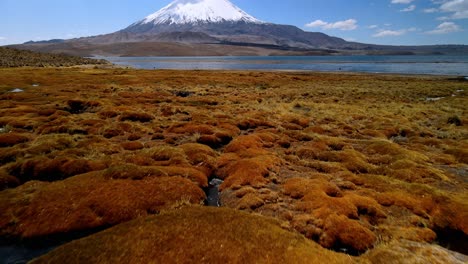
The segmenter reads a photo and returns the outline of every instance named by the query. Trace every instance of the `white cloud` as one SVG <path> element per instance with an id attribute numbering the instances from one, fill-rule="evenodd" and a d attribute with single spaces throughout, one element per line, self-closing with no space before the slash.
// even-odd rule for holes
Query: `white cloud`
<path id="1" fill-rule="evenodd" d="M 432 3 L 437 4 L 442 4 L 451 0 L 431 0 Z"/>
<path id="2" fill-rule="evenodd" d="M 0 42 L 2 40 L 6 40 L 8 38 L 0 36 Z"/>
<path id="3" fill-rule="evenodd" d="M 415 10 L 416 9 L 416 5 L 411 5 L 406 8 L 399 10 L 402 12 L 411 12 Z"/>
<path id="4" fill-rule="evenodd" d="M 445 34 L 457 32 L 462 31 L 461 27 L 458 25 L 452 22 L 443 22 L 433 30 L 425 32 L 428 34 Z"/>
<path id="5" fill-rule="evenodd" d="M 413 27 L 410 28 L 397 30 L 378 30 L 376 34 L 375 34 L 372 36 L 377 38 L 381 37 L 389 37 L 400 36 L 405 34 L 409 32 L 413 32 L 420 31 L 420 29 Z"/>
<path id="6" fill-rule="evenodd" d="M 316 20 L 314 21 L 309 23 L 304 26 L 309 27 L 323 27 L 327 25 L 328 25 L 328 23 L 321 20 Z"/>
<path id="7" fill-rule="evenodd" d="M 429 9 L 424 9 L 423 12 L 426 13 L 435 13 L 439 11 L 439 9 L 435 8 L 427 8 Z"/>
<path id="8" fill-rule="evenodd" d="M 452 15 L 448 18 L 453 19 L 468 19 L 468 0 L 447 0 L 445 1 L 440 1 L 436 3 L 441 4 L 441 5 L 439 9 L 443 12 L 452 13 Z"/>
<path id="9" fill-rule="evenodd" d="M 312 22 L 305 25 L 307 27 L 314 28 L 316 27 L 321 28 L 325 30 L 333 29 L 344 30 L 353 30 L 357 29 L 357 20 L 353 19 L 350 19 L 342 21 L 332 22 L 331 23 L 320 20 L 316 20 Z"/>
<path id="10" fill-rule="evenodd" d="M 415 0 L 392 0 L 391 3 L 394 4 L 409 4 Z"/>
<path id="11" fill-rule="evenodd" d="M 374 29 L 378 28 L 378 25 L 371 25 L 367 27 L 370 29 Z"/>
<path id="12" fill-rule="evenodd" d="M 395 36 L 399 36 L 404 34 L 407 32 L 404 30 L 382 30 L 373 35 L 373 37 L 384 37 Z"/>

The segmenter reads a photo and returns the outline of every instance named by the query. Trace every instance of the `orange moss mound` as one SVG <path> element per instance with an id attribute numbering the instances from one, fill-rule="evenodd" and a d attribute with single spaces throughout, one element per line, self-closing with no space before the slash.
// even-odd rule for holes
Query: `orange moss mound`
<path id="1" fill-rule="evenodd" d="M 168 177 L 177 176 L 189 179 L 194 183 L 200 187 L 208 187 L 208 176 L 201 171 L 191 167 L 167 166 L 139 166 L 132 164 L 120 164 L 118 165 L 112 166 L 103 173 L 104 177 L 108 179 L 124 179 L 141 180 L 146 178 L 157 177 Z"/>
<path id="2" fill-rule="evenodd" d="M 219 209 L 195 207 L 173 211 L 165 212 L 160 215 L 146 218 L 123 224 L 86 238 L 72 242 L 56 249 L 50 253 L 35 260 L 31 263 L 146 263 L 150 262 L 165 263 L 179 263 L 196 262 L 219 263 L 349 263 L 353 261 L 349 256 L 328 251 L 322 248 L 298 234 L 286 231 L 275 220 L 227 209 Z"/>
<path id="3" fill-rule="evenodd" d="M 0 134 L 0 148 L 3 147 L 9 147 L 13 146 L 17 144 L 23 143 L 29 141 L 29 138 L 26 136 L 20 134 L 14 133 L 8 133 L 6 134 Z"/>
<path id="4" fill-rule="evenodd" d="M 151 115 L 146 113 L 134 112 L 125 112 L 121 114 L 119 118 L 120 121 L 127 121 L 142 122 L 144 123 L 152 121 L 155 118 Z"/>
<path id="5" fill-rule="evenodd" d="M 218 161 L 218 169 L 216 173 L 217 176 L 225 180 L 223 184 L 220 187 L 221 190 L 248 185 L 255 187 L 263 187 L 269 182 L 268 177 L 272 171 L 274 171 L 281 164 L 281 160 L 272 153 L 262 148 L 275 139 L 267 134 L 252 135 L 236 137 L 225 149 L 225 154 L 220 157 Z"/>
<path id="6" fill-rule="evenodd" d="M 326 223 L 324 227 L 324 234 L 320 238 L 320 244 L 328 248 L 335 247 L 337 248 L 341 245 L 349 247 L 353 249 L 361 252 L 365 251 L 371 247 L 376 242 L 377 238 L 373 232 L 361 225 L 358 221 L 350 219 L 343 215 L 332 215 L 326 219 Z"/>
<path id="7" fill-rule="evenodd" d="M 199 170 L 205 174 L 209 178 L 211 177 L 216 169 L 216 165 L 219 154 L 209 147 L 205 145 L 193 143 L 185 144 L 179 146 L 185 153 L 186 157 L 189 162 L 195 169 Z"/>
<path id="8" fill-rule="evenodd" d="M 221 167 L 217 174 L 226 181 L 221 185 L 221 190 L 232 187 L 237 186 L 243 186 L 247 185 L 255 187 L 261 187 L 270 181 L 266 178 L 269 176 L 271 169 L 272 171 L 279 162 L 279 160 L 273 156 L 262 155 L 264 156 L 246 159 L 242 159 L 237 161 L 231 162 L 228 165 Z"/>
<path id="9" fill-rule="evenodd" d="M 330 183 L 323 179 L 313 179 L 293 178 L 285 182 L 284 187 L 285 194 L 300 200 L 295 203 L 295 209 L 310 214 L 311 218 L 303 218 L 299 216 L 294 224 L 299 231 L 305 232 L 305 236 L 310 231 L 304 228 L 311 219 L 315 219 L 312 224 L 316 228 L 313 232 L 308 234 L 310 238 L 314 238 L 318 240 L 322 246 L 329 248 L 336 248 L 340 246 L 348 247 L 359 252 L 362 252 L 372 247 L 376 240 L 376 235 L 368 228 L 373 224 L 377 223 L 380 218 L 385 218 L 385 214 L 379 204 L 373 199 L 346 192 L 342 192 L 336 185 Z"/>
<path id="10" fill-rule="evenodd" d="M 133 142 L 125 142 L 120 145 L 124 148 L 123 149 L 131 151 L 143 149 L 144 147 L 144 146 L 141 142 L 135 141 L 131 141 Z"/>
<path id="11" fill-rule="evenodd" d="M 0 192 L 0 228 L 2 236 L 16 236 L 27 238 L 74 231 L 83 230 L 112 225 L 127 221 L 139 217 L 157 213 L 162 209 L 169 208 L 180 202 L 186 202 L 198 204 L 206 198 L 202 190 L 187 180 L 179 177 L 168 177 L 148 178 L 141 180 L 124 179 L 120 180 L 108 180 L 96 173 L 91 173 L 70 178 L 60 182 L 50 183 L 31 181 L 17 188 Z"/>
<path id="12" fill-rule="evenodd" d="M 376 198 L 379 203 L 386 206 L 397 206 L 405 208 L 409 210 L 416 215 L 431 220 L 426 223 L 433 229 L 442 229 L 449 228 L 455 230 L 459 230 L 468 236 L 468 222 L 465 220 L 468 219 L 468 207 L 460 200 L 453 200 L 447 197 L 438 195 L 430 196 L 426 194 L 417 192 L 410 194 L 399 191 L 392 192 L 387 192 L 377 195 Z M 458 199 L 466 199 L 466 193 L 465 195 Z"/>
<path id="13" fill-rule="evenodd" d="M 198 135 L 197 142 L 214 148 L 217 148 L 227 144 L 236 136 L 240 133 L 240 130 L 236 127 L 230 124 L 221 123 L 199 124 L 191 122 L 187 123 L 175 124 L 166 131 L 171 134 Z"/>
<path id="14" fill-rule="evenodd" d="M 446 264 L 444 263 L 462 264 L 468 262 L 468 256 L 451 251 L 436 245 L 427 244 L 404 240 L 401 240 L 380 246 L 374 250 L 364 255 L 363 258 L 369 259 L 373 263 L 429 263 Z"/>
<path id="15" fill-rule="evenodd" d="M 98 171 L 107 168 L 106 164 L 102 162 L 79 159 L 75 159 L 63 157 L 59 157 L 54 159 L 44 158 L 39 158 L 31 159 L 13 164 L 9 169 L 11 174 L 19 179 L 23 182 L 26 182 L 30 180 L 55 181 L 61 180 L 72 176 L 94 171 Z"/>

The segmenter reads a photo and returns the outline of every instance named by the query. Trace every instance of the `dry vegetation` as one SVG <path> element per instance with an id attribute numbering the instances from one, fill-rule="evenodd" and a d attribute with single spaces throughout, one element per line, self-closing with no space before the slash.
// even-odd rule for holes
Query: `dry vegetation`
<path id="1" fill-rule="evenodd" d="M 181 210 L 165 212 L 160 215 L 130 222 L 105 231 L 92 237 L 71 243 L 33 262 L 34 263 L 184 263 L 310 263 L 348 263 L 352 259 L 345 255 L 326 251 L 297 233 L 288 232 L 275 220 L 227 209 L 219 209 L 207 207 L 203 208 L 192 207 Z M 76 252 L 80 252 L 78 258 Z M 140 254 L 134 252 L 146 252 Z"/>
<path id="2" fill-rule="evenodd" d="M 322 247 L 309 246 L 327 258 L 341 259 L 342 255 L 325 249 L 340 250 L 360 257 L 347 257 L 349 261 L 406 261 L 412 258 L 428 263 L 467 261 L 466 257 L 446 250 L 432 243 L 439 243 L 466 254 L 468 227 L 468 178 L 467 81 L 442 77 L 307 73 L 179 71 L 154 71 L 111 69 L 0 69 L 0 76 L 0 202 L 0 236 L 12 239 L 39 238 L 49 235 L 111 226 L 130 220 L 160 213 L 183 204 L 201 204 L 206 197 L 202 190 L 213 176 L 225 180 L 220 187 L 222 206 L 275 218 L 283 223 L 282 227 L 300 233 Z M 108 235 L 127 229 L 138 229 L 139 222 L 132 222 L 65 247 L 65 252 L 82 249 L 92 255 L 95 245 L 105 245 L 112 263 L 120 259 L 112 252 L 120 247 L 107 246 Z M 219 233 L 236 242 L 253 243 L 248 233 L 228 234 L 231 230 Z M 184 209 L 184 223 L 197 226 L 197 208 Z M 235 213 L 221 210 L 220 215 L 209 219 L 226 228 L 225 216 Z M 236 260 L 237 250 L 223 252 L 226 260 Z M 309 256 L 301 251 L 306 244 L 298 244 L 297 250 L 289 253 Z M 165 226 L 147 232 L 173 232 Z M 63 252 L 50 255 L 59 263 Z M 121 261 L 138 259 L 126 254 Z M 21 88 L 24 92 L 12 93 L 13 88 Z M 254 225 L 251 218 L 241 225 Z M 280 250 L 277 246 L 258 250 Z M 192 236 L 188 230 L 173 229 Z M 203 245 L 204 238 L 192 241 Z"/>
<path id="3" fill-rule="evenodd" d="M 26 66 L 37 67 L 52 67 L 65 66 L 88 65 L 97 65 L 110 64 L 104 60 L 99 60 L 66 55 L 62 54 L 55 54 L 35 52 L 27 50 L 22 50 L 6 47 L 0 47 L 0 67 L 22 67 Z"/>

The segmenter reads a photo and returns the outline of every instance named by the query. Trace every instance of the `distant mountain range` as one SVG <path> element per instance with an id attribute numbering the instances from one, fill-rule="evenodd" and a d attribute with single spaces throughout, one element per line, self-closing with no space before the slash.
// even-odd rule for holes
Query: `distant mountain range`
<path id="1" fill-rule="evenodd" d="M 44 52 L 61 53 L 84 56 L 191 56 L 254 55 L 317 55 L 340 54 L 399 54 L 403 55 L 420 54 L 448 54 L 468 53 L 468 46 L 460 45 L 412 46 L 386 46 L 349 42 L 339 38 L 316 32 L 306 32 L 294 26 L 269 23 L 260 20 L 248 14 L 227 0 L 176 0 L 167 6 L 122 30 L 110 34 L 66 40 L 55 39 L 47 41 L 27 42 L 21 45 L 13 45 L 17 48 Z"/>

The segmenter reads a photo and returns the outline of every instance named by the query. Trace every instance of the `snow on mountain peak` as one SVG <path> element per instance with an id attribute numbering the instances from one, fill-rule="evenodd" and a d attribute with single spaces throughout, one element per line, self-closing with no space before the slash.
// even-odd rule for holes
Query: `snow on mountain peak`
<path id="1" fill-rule="evenodd" d="M 228 0 L 176 0 L 155 13 L 150 15 L 137 24 L 147 24 L 152 23 L 156 25 L 159 24 L 190 24 L 214 22 L 236 22 L 240 21 L 252 23 L 263 23 L 263 22 L 248 14 L 233 4 Z"/>

